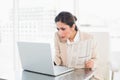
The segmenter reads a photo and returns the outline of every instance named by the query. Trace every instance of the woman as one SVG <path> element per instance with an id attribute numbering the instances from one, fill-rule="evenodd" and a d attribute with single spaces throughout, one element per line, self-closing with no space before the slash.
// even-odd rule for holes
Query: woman
<path id="1" fill-rule="evenodd" d="M 80 51 L 78 51 L 79 49 L 75 47 L 81 45 L 78 43 L 81 43 L 81 41 L 84 41 L 93 39 L 93 36 L 87 33 L 82 32 L 80 31 L 75 23 L 75 22 L 77 19 L 76 17 L 71 14 L 72 13 L 67 12 L 63 11 L 65 12 L 60 12 L 57 16 L 56 15 L 55 22 L 57 26 L 57 30 L 58 30 L 55 34 L 55 54 L 56 52 L 55 57 L 55 63 L 56 65 L 60 65 L 69 67 L 80 68 L 90 68 L 90 69 L 94 68 L 96 59 L 96 50 L 95 52 L 96 45 L 93 45 L 92 47 L 92 51 L 91 58 L 89 58 L 89 59 L 85 61 L 85 63 L 77 67 L 76 67 L 73 65 L 69 65 L 70 61 L 68 60 L 70 60 L 68 56 L 72 55 L 73 56 Z"/>

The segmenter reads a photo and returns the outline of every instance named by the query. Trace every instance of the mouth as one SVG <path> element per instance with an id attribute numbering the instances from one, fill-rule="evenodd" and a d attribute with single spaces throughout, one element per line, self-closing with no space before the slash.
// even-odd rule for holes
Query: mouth
<path id="1" fill-rule="evenodd" d="M 64 42 L 65 41 L 67 40 L 65 36 L 61 36 L 61 38 Z"/>
<path id="2" fill-rule="evenodd" d="M 62 39 L 66 37 L 65 36 L 61 36 Z"/>

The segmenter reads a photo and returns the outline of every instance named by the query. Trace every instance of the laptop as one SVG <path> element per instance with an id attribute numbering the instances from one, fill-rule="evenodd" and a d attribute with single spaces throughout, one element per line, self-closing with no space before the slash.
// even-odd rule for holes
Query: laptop
<path id="1" fill-rule="evenodd" d="M 70 68 L 62 66 L 54 66 L 54 62 L 52 58 L 51 48 L 49 43 L 45 43 L 29 42 L 19 42 L 17 43 L 18 49 L 18 51 L 19 53 L 22 66 L 23 69 L 26 70 L 39 73 L 50 75 L 57 76 L 67 72 L 69 72 L 75 69 L 71 68 Z"/>

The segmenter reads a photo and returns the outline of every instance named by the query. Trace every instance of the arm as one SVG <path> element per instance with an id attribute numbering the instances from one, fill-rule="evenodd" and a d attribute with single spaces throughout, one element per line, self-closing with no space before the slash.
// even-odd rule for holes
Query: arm
<path id="1" fill-rule="evenodd" d="M 97 56 L 96 55 L 97 51 L 96 53 L 96 48 L 97 46 L 95 42 L 93 40 L 93 44 L 92 51 L 91 59 L 85 62 L 85 68 L 95 68 L 96 66 L 96 62 Z"/>
<path id="2" fill-rule="evenodd" d="M 54 44 L 55 48 L 55 62 L 53 62 L 57 65 L 61 65 L 62 63 L 60 53 L 59 40 L 58 34 L 56 33 L 55 32 L 54 42 L 55 46 Z"/>

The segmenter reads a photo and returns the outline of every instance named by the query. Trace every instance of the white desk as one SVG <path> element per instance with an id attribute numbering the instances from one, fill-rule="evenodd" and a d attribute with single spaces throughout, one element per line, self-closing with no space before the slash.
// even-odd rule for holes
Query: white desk
<path id="1" fill-rule="evenodd" d="M 37 73 L 30 72 L 26 71 L 22 71 L 21 73 L 16 72 L 14 80 L 89 80 L 89 78 L 93 76 L 94 71 L 86 71 L 83 69 L 80 69 L 70 72 L 64 74 L 56 77 L 52 76 L 45 75 Z M 10 80 L 12 79 L 8 79 L 6 80 Z"/>
<path id="2" fill-rule="evenodd" d="M 35 73 L 26 71 L 19 70 L 10 72 L 9 73 L 6 77 L 1 77 L 0 80 L 88 80 L 93 76 L 94 72 L 95 71 L 86 71 L 83 69 L 78 69 L 73 71 L 72 71 L 61 75 L 56 77 L 52 76 L 44 75 L 39 73 Z M 1 79 L 2 78 L 4 79 Z"/>

